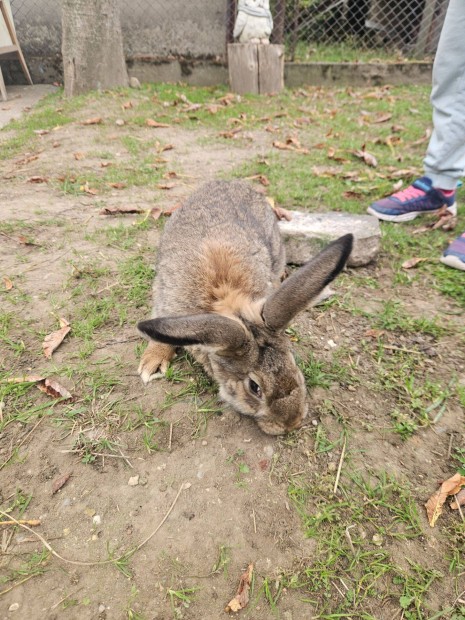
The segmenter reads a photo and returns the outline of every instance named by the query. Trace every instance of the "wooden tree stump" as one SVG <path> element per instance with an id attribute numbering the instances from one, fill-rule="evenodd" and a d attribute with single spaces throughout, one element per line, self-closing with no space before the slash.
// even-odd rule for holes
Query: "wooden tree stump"
<path id="1" fill-rule="evenodd" d="M 284 45 L 267 45 L 251 43 L 234 43 L 228 45 L 228 57 L 230 88 L 234 92 L 240 94 L 271 94 L 280 92 L 284 87 Z"/>
<path id="2" fill-rule="evenodd" d="M 64 72 L 65 96 L 72 96 L 92 90 L 98 90 L 123 86 L 128 86 L 128 78 L 123 49 L 119 4 L 119 0 L 64 0 L 63 4 L 62 23 L 63 38 L 62 49 Z"/>

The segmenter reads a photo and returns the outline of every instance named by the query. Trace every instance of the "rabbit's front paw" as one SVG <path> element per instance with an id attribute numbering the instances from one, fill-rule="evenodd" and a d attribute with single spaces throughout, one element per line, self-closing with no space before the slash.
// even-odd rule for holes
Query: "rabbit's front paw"
<path id="1" fill-rule="evenodd" d="M 142 356 L 138 371 L 138 372 L 145 385 L 152 380 L 163 376 L 166 372 L 169 366 L 170 361 L 175 355 L 175 347 L 166 344 L 155 342 L 150 342 Z"/>

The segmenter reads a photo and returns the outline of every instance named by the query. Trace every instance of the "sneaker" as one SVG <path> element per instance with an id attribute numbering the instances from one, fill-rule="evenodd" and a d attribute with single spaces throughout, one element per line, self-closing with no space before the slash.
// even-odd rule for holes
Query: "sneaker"
<path id="1" fill-rule="evenodd" d="M 455 268 L 465 271 L 465 232 L 460 236 L 454 240 L 444 252 L 441 258 L 441 262 L 449 266 Z"/>
<path id="2" fill-rule="evenodd" d="M 453 215 L 456 215 L 457 209 L 455 198 L 456 192 L 444 194 L 441 190 L 432 187 L 432 181 L 427 177 L 421 177 L 408 187 L 387 197 L 373 203 L 368 207 L 367 211 L 381 220 L 396 222 L 403 222 L 415 219 L 418 215 L 425 214 L 434 214 L 444 207 Z"/>

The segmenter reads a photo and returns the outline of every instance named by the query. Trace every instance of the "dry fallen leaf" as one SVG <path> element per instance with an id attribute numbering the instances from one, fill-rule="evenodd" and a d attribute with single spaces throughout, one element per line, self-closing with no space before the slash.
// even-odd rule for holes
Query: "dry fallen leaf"
<path id="1" fill-rule="evenodd" d="M 239 611 L 247 606 L 249 601 L 249 592 L 252 579 L 253 569 L 253 564 L 251 563 L 247 568 L 247 570 L 241 575 L 239 585 L 235 596 L 228 604 L 225 609 L 226 612 L 235 612 Z"/>
<path id="2" fill-rule="evenodd" d="M 428 258 L 413 257 L 413 258 L 407 260 L 402 263 L 402 268 L 407 270 L 416 267 L 419 263 L 423 262 L 428 261 Z"/>
<path id="3" fill-rule="evenodd" d="M 111 162 L 103 161 L 105 162 L 100 162 L 100 166 L 103 168 L 105 168 L 112 165 L 112 163 Z"/>
<path id="4" fill-rule="evenodd" d="M 152 119 L 147 119 L 146 121 L 146 125 L 150 127 L 157 128 L 167 128 L 171 126 L 168 124 L 159 122 Z"/>
<path id="5" fill-rule="evenodd" d="M 129 214 L 137 214 L 144 213 L 144 209 L 136 207 L 126 207 L 122 206 L 120 207 L 104 207 L 100 212 L 101 215 L 108 215 Z"/>
<path id="6" fill-rule="evenodd" d="M 34 133 L 38 135 L 46 135 L 50 133 L 50 131 L 45 129 L 40 129 L 36 130 L 33 130 Z"/>
<path id="7" fill-rule="evenodd" d="M 461 489 L 456 495 L 455 494 L 456 500 L 451 503 L 450 506 L 453 510 L 458 510 L 459 506 L 461 506 L 465 505 L 465 489 Z"/>
<path id="8" fill-rule="evenodd" d="M 71 399 L 72 397 L 71 393 L 57 382 L 50 379 L 46 379 L 42 382 L 38 382 L 37 386 L 41 391 L 54 398 L 58 398 Z"/>
<path id="9" fill-rule="evenodd" d="M 11 290 L 13 287 L 14 286 L 11 280 L 8 276 L 3 276 L 3 280 L 5 285 L 5 290 Z"/>
<path id="10" fill-rule="evenodd" d="M 374 124 L 383 123 L 391 119 L 393 114 L 389 113 L 381 113 L 375 117 L 372 121 L 370 122 Z"/>
<path id="11" fill-rule="evenodd" d="M 64 474 L 56 479 L 55 480 L 52 485 L 52 495 L 58 492 L 67 482 L 71 476 L 73 472 L 69 472 Z"/>
<path id="12" fill-rule="evenodd" d="M 175 211 L 182 207 L 182 203 L 177 203 L 163 211 L 163 215 L 168 216 L 169 216 Z"/>
<path id="13" fill-rule="evenodd" d="M 432 495 L 425 504 L 428 518 L 431 527 L 434 527 L 435 523 L 442 512 L 442 508 L 448 496 L 457 494 L 460 490 L 462 486 L 465 486 L 465 476 L 461 476 L 460 473 L 456 473 L 454 476 L 443 482 L 439 490 Z"/>
<path id="14" fill-rule="evenodd" d="M 28 179 L 29 184 L 30 183 L 46 183 L 48 182 L 48 178 L 47 177 L 39 176 L 33 176 Z"/>
<path id="15" fill-rule="evenodd" d="M 125 183 L 121 182 L 111 182 L 113 183 L 109 183 L 109 186 L 116 189 L 123 189 L 127 187 L 127 186 Z"/>
<path id="16" fill-rule="evenodd" d="M 166 190 L 170 190 L 177 186 L 176 185 L 175 183 L 160 183 L 155 186 L 159 189 Z"/>
<path id="17" fill-rule="evenodd" d="M 284 208 L 280 207 L 273 207 L 274 212 L 278 220 L 282 220 L 291 221 L 292 219 L 292 215 L 290 211 Z"/>
<path id="18" fill-rule="evenodd" d="M 80 124 L 84 125 L 90 125 L 101 124 L 102 122 L 102 118 L 100 117 L 93 117 L 95 118 L 91 118 L 87 119 Z"/>
<path id="19" fill-rule="evenodd" d="M 61 329 L 51 333 L 46 336 L 42 345 L 43 350 L 46 357 L 50 359 L 53 353 L 62 342 L 71 329 L 68 322 L 64 319 L 60 319 Z"/>
<path id="20" fill-rule="evenodd" d="M 150 210 L 150 214 L 151 216 L 154 220 L 158 220 L 162 214 L 163 213 L 160 207 L 154 207 Z"/>
<path id="21" fill-rule="evenodd" d="M 87 181 L 86 182 L 85 184 L 80 186 L 80 191 L 81 191 L 90 195 L 94 195 L 93 196 L 98 194 L 97 190 L 90 188 L 90 187 Z"/>
<path id="22" fill-rule="evenodd" d="M 133 108 L 133 104 L 132 101 L 128 101 L 128 102 L 123 103 L 121 107 L 123 108 L 121 109 L 128 109 Z"/>
<path id="23" fill-rule="evenodd" d="M 82 152 L 76 152 L 72 155 L 74 155 L 75 160 L 79 161 L 85 158 L 85 154 Z"/>
<path id="24" fill-rule="evenodd" d="M 368 337 L 375 338 L 379 338 L 385 334 L 385 332 L 384 330 L 374 329 L 370 329 L 366 331 L 364 335 Z"/>
<path id="25" fill-rule="evenodd" d="M 363 145 L 362 150 L 358 150 L 353 152 L 355 156 L 361 159 L 369 166 L 373 167 L 377 167 L 377 161 L 375 156 L 365 150 Z"/>

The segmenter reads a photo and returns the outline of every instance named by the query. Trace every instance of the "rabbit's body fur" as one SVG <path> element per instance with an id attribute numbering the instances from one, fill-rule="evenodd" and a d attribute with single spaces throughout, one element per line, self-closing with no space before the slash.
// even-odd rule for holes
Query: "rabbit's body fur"
<path id="1" fill-rule="evenodd" d="M 271 434 L 279 434 L 300 426 L 307 413 L 306 391 L 303 377 L 295 362 L 284 328 L 297 312 L 303 309 L 342 268 L 350 252 L 351 242 L 341 243 L 312 265 L 298 277 L 292 276 L 281 286 L 285 265 L 285 252 L 275 216 L 266 199 L 251 188 L 249 184 L 239 181 L 228 182 L 214 181 L 203 186 L 175 212 L 165 228 L 157 255 L 157 273 L 154 284 L 154 309 L 152 319 L 139 324 L 140 331 L 152 339 L 143 355 L 139 371 L 144 382 L 148 382 L 158 371 L 165 372 L 177 346 L 187 346 L 220 386 L 220 396 L 242 414 L 253 416 L 264 431 Z"/>
<path id="2" fill-rule="evenodd" d="M 204 185 L 179 209 L 173 213 L 171 220 L 167 222 L 158 250 L 157 273 L 154 285 L 154 317 L 191 312 L 219 312 L 233 316 L 243 309 L 246 313 L 251 303 L 264 297 L 271 287 L 279 284 L 285 268 L 285 254 L 275 215 L 264 197 L 254 192 L 248 184 L 237 181 L 232 183 L 215 182 Z"/>

